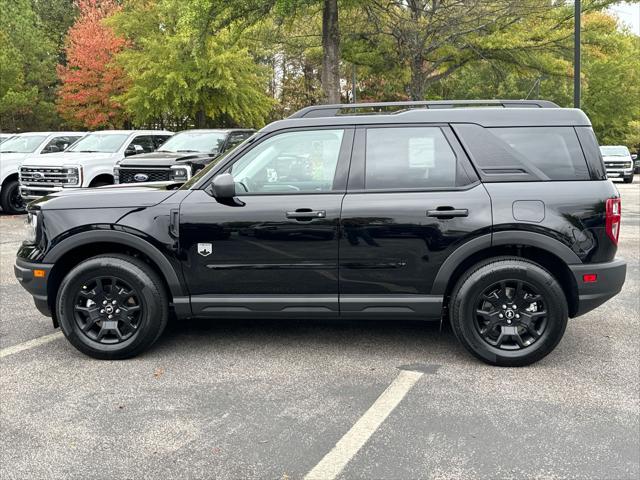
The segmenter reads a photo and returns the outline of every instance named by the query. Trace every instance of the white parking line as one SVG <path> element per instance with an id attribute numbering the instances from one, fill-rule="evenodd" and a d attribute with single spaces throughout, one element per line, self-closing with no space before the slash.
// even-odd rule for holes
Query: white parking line
<path id="1" fill-rule="evenodd" d="M 415 384 L 422 376 L 424 372 L 402 370 L 396 378 L 367 411 L 337 443 L 334 447 L 303 479 L 308 480 L 330 480 L 336 478 L 352 458 L 364 445 Z"/>
<path id="2" fill-rule="evenodd" d="M 63 337 L 63 333 L 60 331 L 54 333 L 33 339 L 19 344 L 4 348 L 5 349 L 0 349 L 0 358 L 2 358 L 26 350 L 48 343 L 59 338 Z"/>

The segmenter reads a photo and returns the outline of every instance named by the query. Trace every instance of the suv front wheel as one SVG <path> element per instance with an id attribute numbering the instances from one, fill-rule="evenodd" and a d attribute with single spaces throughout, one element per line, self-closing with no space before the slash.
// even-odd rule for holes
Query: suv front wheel
<path id="1" fill-rule="evenodd" d="M 568 321 L 568 306 L 563 290 L 553 275 L 536 263 L 521 258 L 501 257 L 487 260 L 474 266 L 457 282 L 451 297 L 450 319 L 455 334 L 460 341 L 473 355 L 490 364 L 501 366 L 524 366 L 540 360 L 555 348 L 563 336 Z"/>
<path id="2" fill-rule="evenodd" d="M 59 322 L 64 335 L 81 352 L 98 359 L 121 359 L 135 356 L 150 347 L 159 337 L 167 324 L 168 316 L 168 298 L 163 284 L 157 273 L 148 265 L 139 259 L 124 255 L 110 254 L 88 259 L 71 270 L 64 279 L 58 292 L 56 305 Z"/>

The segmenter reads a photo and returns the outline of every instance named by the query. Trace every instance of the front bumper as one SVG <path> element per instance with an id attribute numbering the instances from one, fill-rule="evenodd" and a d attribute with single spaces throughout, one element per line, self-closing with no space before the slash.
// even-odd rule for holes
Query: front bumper
<path id="1" fill-rule="evenodd" d="M 43 315 L 52 317 L 52 313 L 49 306 L 47 290 L 47 281 L 54 265 L 50 264 L 34 263 L 25 261 L 18 257 L 14 266 L 14 273 L 20 284 L 33 296 L 36 307 Z M 38 277 L 33 273 L 37 270 L 44 270 L 44 276 Z"/>
<path id="2" fill-rule="evenodd" d="M 29 186 L 25 186 L 21 185 L 20 190 L 21 197 L 29 201 L 38 199 L 44 196 L 59 192 L 63 190 L 63 187 L 57 187 L 49 186 L 45 187 Z"/>
<path id="3" fill-rule="evenodd" d="M 582 315 L 594 309 L 616 295 L 620 292 L 624 283 L 626 275 L 626 263 L 623 259 L 617 258 L 610 262 L 590 264 L 574 265 L 568 265 L 573 274 L 578 288 L 578 308 L 574 317 Z M 596 281 L 588 283 L 584 281 L 584 274 L 596 274 Z"/>
<path id="4" fill-rule="evenodd" d="M 633 176 L 633 167 L 629 167 L 631 168 L 617 169 L 607 168 L 606 170 L 607 178 L 628 178 L 632 176 Z"/>

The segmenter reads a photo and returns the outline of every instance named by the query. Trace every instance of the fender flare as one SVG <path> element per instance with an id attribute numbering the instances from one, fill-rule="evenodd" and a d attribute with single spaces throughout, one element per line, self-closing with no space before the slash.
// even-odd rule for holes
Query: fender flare
<path id="1" fill-rule="evenodd" d="M 576 253 L 566 245 L 553 238 L 539 233 L 527 231 L 502 231 L 477 237 L 460 246 L 444 261 L 435 277 L 431 293 L 435 295 L 444 295 L 449 281 L 454 272 L 467 258 L 476 253 L 494 246 L 509 245 L 521 245 L 539 248 L 548 252 L 558 257 L 567 265 L 583 263 Z"/>
<path id="2" fill-rule="evenodd" d="M 174 299 L 185 296 L 182 285 L 175 270 L 169 261 L 155 246 L 143 239 L 135 235 L 121 231 L 109 230 L 94 230 L 78 233 L 67 238 L 52 248 L 44 257 L 43 262 L 53 264 L 68 252 L 75 248 L 99 242 L 115 243 L 134 248 L 140 251 L 150 258 L 159 269 L 167 283 L 170 291 Z"/>

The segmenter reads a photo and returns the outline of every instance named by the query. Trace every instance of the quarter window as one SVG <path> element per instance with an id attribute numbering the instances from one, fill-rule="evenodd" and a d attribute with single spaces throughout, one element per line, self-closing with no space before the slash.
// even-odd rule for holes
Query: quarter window
<path id="1" fill-rule="evenodd" d="M 330 130 L 320 130 L 287 132 L 272 137 L 262 142 L 248 152 L 229 169 L 237 184 L 237 191 L 249 193 L 314 193 L 332 191 L 334 178 L 344 131 L 342 129 Z"/>
<path id="2" fill-rule="evenodd" d="M 589 174 L 584 156 L 574 129 L 570 127 L 511 127 L 509 128 L 493 128 L 489 130 L 521 156 L 525 165 L 529 164 L 540 170 L 550 180 L 589 180 Z"/>
<path id="3" fill-rule="evenodd" d="M 440 128 L 436 127 L 390 127 L 386 128 L 367 128 L 366 140 L 365 189 L 411 189 L 453 187 L 456 185 L 456 156 Z"/>

